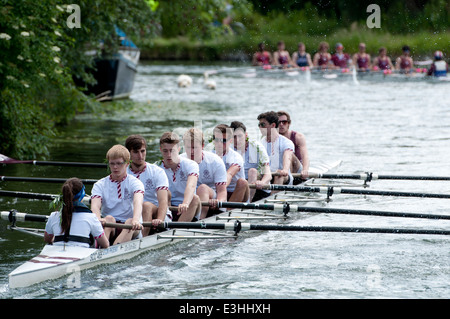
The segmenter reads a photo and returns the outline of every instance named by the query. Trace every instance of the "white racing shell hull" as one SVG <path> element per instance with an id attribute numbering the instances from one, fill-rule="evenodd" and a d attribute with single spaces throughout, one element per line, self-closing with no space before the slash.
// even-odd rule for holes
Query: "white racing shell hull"
<path id="1" fill-rule="evenodd" d="M 203 239 L 205 234 L 200 231 L 193 231 L 177 229 L 176 236 L 180 236 L 180 239 L 166 238 L 160 235 L 174 235 L 176 230 L 170 230 L 120 244 L 111 246 L 106 249 L 100 249 L 71 246 L 45 245 L 40 254 L 18 267 L 9 274 L 9 288 L 15 288 L 25 287 L 49 280 L 55 279 L 103 264 L 107 264 L 125 260 L 132 258 L 146 251 L 160 248 L 166 245 L 174 243 L 181 240 L 187 236 L 198 236 Z M 310 169 L 310 172 L 322 174 L 340 165 L 341 161 L 336 161 L 322 164 Z M 204 222 L 211 222 L 216 220 L 218 215 L 202 220 Z M 229 212 L 218 214 L 228 216 Z"/>

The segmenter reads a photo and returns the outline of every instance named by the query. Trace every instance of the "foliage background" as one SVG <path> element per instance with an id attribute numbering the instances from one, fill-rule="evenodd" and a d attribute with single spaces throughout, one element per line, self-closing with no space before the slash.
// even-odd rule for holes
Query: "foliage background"
<path id="1" fill-rule="evenodd" d="M 104 111 L 105 107 L 83 93 L 83 89 L 74 85 L 73 77 L 81 78 L 88 84 L 95 80 L 85 71 L 102 52 L 106 55 L 113 53 L 117 48 L 118 42 L 114 30 L 115 25 L 123 29 L 141 49 L 141 59 L 187 59 L 196 60 L 239 59 L 247 62 L 259 42 L 264 41 L 269 49 L 274 50 L 279 40 L 284 40 L 287 49 L 291 52 L 296 49 L 299 41 L 305 42 L 309 52 L 314 53 L 320 41 L 329 41 L 331 49 L 335 42 L 342 42 L 348 52 L 356 51 L 359 42 L 366 42 L 369 53 L 374 53 L 383 45 L 391 55 L 400 54 L 401 46 L 407 44 L 411 47 L 413 56 L 428 57 L 437 49 L 450 53 L 450 0 L 363 0 L 359 1 L 325 0 L 300 1 L 296 0 L 174 0 L 167 1 L 147 0 L 76 0 L 67 1 L 81 6 L 81 28 L 68 29 L 66 22 L 70 14 L 64 1 L 56 0 L 35 1 L 29 0 L 0 0 L 0 153 L 22 159 L 48 156 L 47 142 L 56 133 L 58 126 L 68 124 L 77 113 L 86 112 L 97 114 Z M 381 29 L 370 29 L 366 26 L 367 6 L 374 2 L 381 7 Z M 87 50 L 95 49 L 98 56 L 88 56 L 83 53 Z"/>

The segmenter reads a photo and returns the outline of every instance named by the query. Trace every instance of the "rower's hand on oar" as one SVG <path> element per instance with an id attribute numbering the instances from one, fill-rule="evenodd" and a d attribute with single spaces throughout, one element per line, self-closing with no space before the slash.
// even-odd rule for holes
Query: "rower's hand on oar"
<path id="1" fill-rule="evenodd" d="M 289 174 L 288 170 L 283 169 L 281 170 L 278 169 L 277 172 L 280 176 L 288 176 Z"/>
<path id="2" fill-rule="evenodd" d="M 307 171 L 303 170 L 301 172 L 301 179 L 303 180 L 307 180 L 309 176 L 309 172 L 306 170 Z"/>
<path id="3" fill-rule="evenodd" d="M 180 215 L 187 212 L 189 205 L 187 204 L 182 204 L 184 203 L 180 204 L 179 203 L 177 215 Z"/>
<path id="4" fill-rule="evenodd" d="M 261 181 L 257 180 L 256 182 L 255 180 L 254 186 L 255 184 L 255 189 L 259 189 L 259 190 L 263 189 L 264 183 Z"/>
<path id="5" fill-rule="evenodd" d="M 214 210 L 217 209 L 218 209 L 218 205 L 219 201 L 216 199 L 211 199 L 208 201 L 209 207 L 209 208 Z"/>
<path id="6" fill-rule="evenodd" d="M 132 231 L 138 230 L 142 230 L 143 226 L 142 225 L 139 221 L 135 220 L 132 220 L 131 223 L 132 227 Z"/>
<path id="7" fill-rule="evenodd" d="M 153 227 L 157 228 L 159 225 L 163 224 L 163 220 L 157 219 L 153 219 L 151 222 Z"/>

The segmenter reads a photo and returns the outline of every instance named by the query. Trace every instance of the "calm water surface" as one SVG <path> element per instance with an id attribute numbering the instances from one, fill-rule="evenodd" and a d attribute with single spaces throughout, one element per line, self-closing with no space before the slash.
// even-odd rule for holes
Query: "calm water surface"
<path id="1" fill-rule="evenodd" d="M 109 147 L 117 143 L 123 144 L 129 134 L 140 133 L 149 140 L 148 162 L 159 159 L 158 139 L 163 132 L 169 130 L 180 131 L 195 124 L 205 131 L 217 124 L 239 120 L 245 123 L 252 135 L 258 134 L 256 115 L 269 110 L 286 110 L 292 115 L 292 128 L 305 133 L 312 163 L 340 159 L 344 161 L 336 172 L 349 173 L 368 171 L 381 174 L 424 175 L 450 175 L 450 106 L 449 97 L 450 83 L 434 83 L 427 81 L 393 81 L 366 79 L 353 80 L 351 76 L 341 80 L 329 80 L 279 74 L 268 77 L 252 77 L 252 73 L 243 69 L 238 72 L 222 72 L 209 77 L 217 82 L 217 90 L 206 90 L 203 85 L 203 73 L 209 70 L 228 70 L 239 65 L 196 65 L 144 63 L 140 65 L 129 110 L 106 116 L 81 115 L 68 127 L 59 132 L 50 148 L 52 160 L 102 162 Z M 414 235 L 261 232 L 243 235 L 237 240 L 213 240 L 186 242 L 142 255 L 132 260 L 83 272 L 80 288 L 68 288 L 65 278 L 25 289 L 9 290 L 8 273 L 25 261 L 38 254 L 43 245 L 41 239 L 6 230 L 6 221 L 0 224 L 0 298 L 320 298 L 450 298 L 450 241 L 446 236 Z M 449 200 L 349 195 L 335 195 L 332 202 L 320 205 L 329 207 L 448 214 Z M 377 227 L 401 227 L 450 230 L 450 222 L 417 219 L 321 214 L 304 214 L 289 222 L 306 225 Z M 8 176 L 29 176 L 99 178 L 108 175 L 104 169 L 75 169 L 21 165 L 0 166 L 0 174 Z M 372 181 L 371 189 L 440 193 L 450 193 L 450 185 L 444 182 L 400 181 Z M 51 211 L 47 202 L 22 199 L 0 198 L 0 209 L 47 214 Z M 1 182 L 0 189 L 48 193 L 59 193 L 60 184 Z M 193 86 L 183 89 L 176 87 L 176 77 L 183 73 L 193 76 Z"/>

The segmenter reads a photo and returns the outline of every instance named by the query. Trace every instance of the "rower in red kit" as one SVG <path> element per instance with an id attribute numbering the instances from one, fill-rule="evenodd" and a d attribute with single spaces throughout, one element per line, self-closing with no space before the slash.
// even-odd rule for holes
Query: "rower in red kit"
<path id="1" fill-rule="evenodd" d="M 352 64 L 351 59 L 349 54 L 342 52 L 344 51 L 344 47 L 341 43 L 337 43 L 335 47 L 336 51 L 335 55 L 334 53 L 331 59 L 333 63 L 336 68 L 345 69 L 346 69 Z"/>
<path id="2" fill-rule="evenodd" d="M 283 41 L 279 41 L 277 46 L 278 50 L 274 52 L 273 57 L 273 61 L 275 66 L 280 66 L 283 68 L 287 68 L 293 66 L 294 64 L 291 59 L 289 52 L 285 50 L 285 45 Z"/>
<path id="3" fill-rule="evenodd" d="M 400 57 L 397 58 L 396 63 L 396 69 L 403 73 L 408 73 L 412 71 L 413 65 L 413 60 L 410 55 L 410 49 L 409 47 L 405 45 L 402 49 L 403 53 Z"/>
<path id="4" fill-rule="evenodd" d="M 258 46 L 259 50 L 259 51 L 254 54 L 252 64 L 255 66 L 270 66 L 272 61 L 272 57 L 271 53 L 265 50 L 265 44 L 260 42 Z"/>
<path id="5" fill-rule="evenodd" d="M 366 71 L 370 70 L 371 66 L 371 59 L 370 55 L 366 52 L 366 47 L 365 43 L 360 43 L 359 46 L 359 52 L 353 55 L 353 64 L 357 67 L 358 71 Z"/>
<path id="6" fill-rule="evenodd" d="M 327 42 L 320 42 L 318 52 L 314 55 L 313 62 L 314 67 L 319 67 L 323 69 L 333 67 L 331 61 L 331 54 L 328 52 L 329 46 Z"/>
<path id="7" fill-rule="evenodd" d="M 374 67 L 373 65 L 374 70 L 375 70 L 388 71 L 386 70 L 392 71 L 394 68 L 390 58 L 387 56 L 387 52 L 386 48 L 383 47 L 379 49 L 379 54 L 374 60 Z"/>

